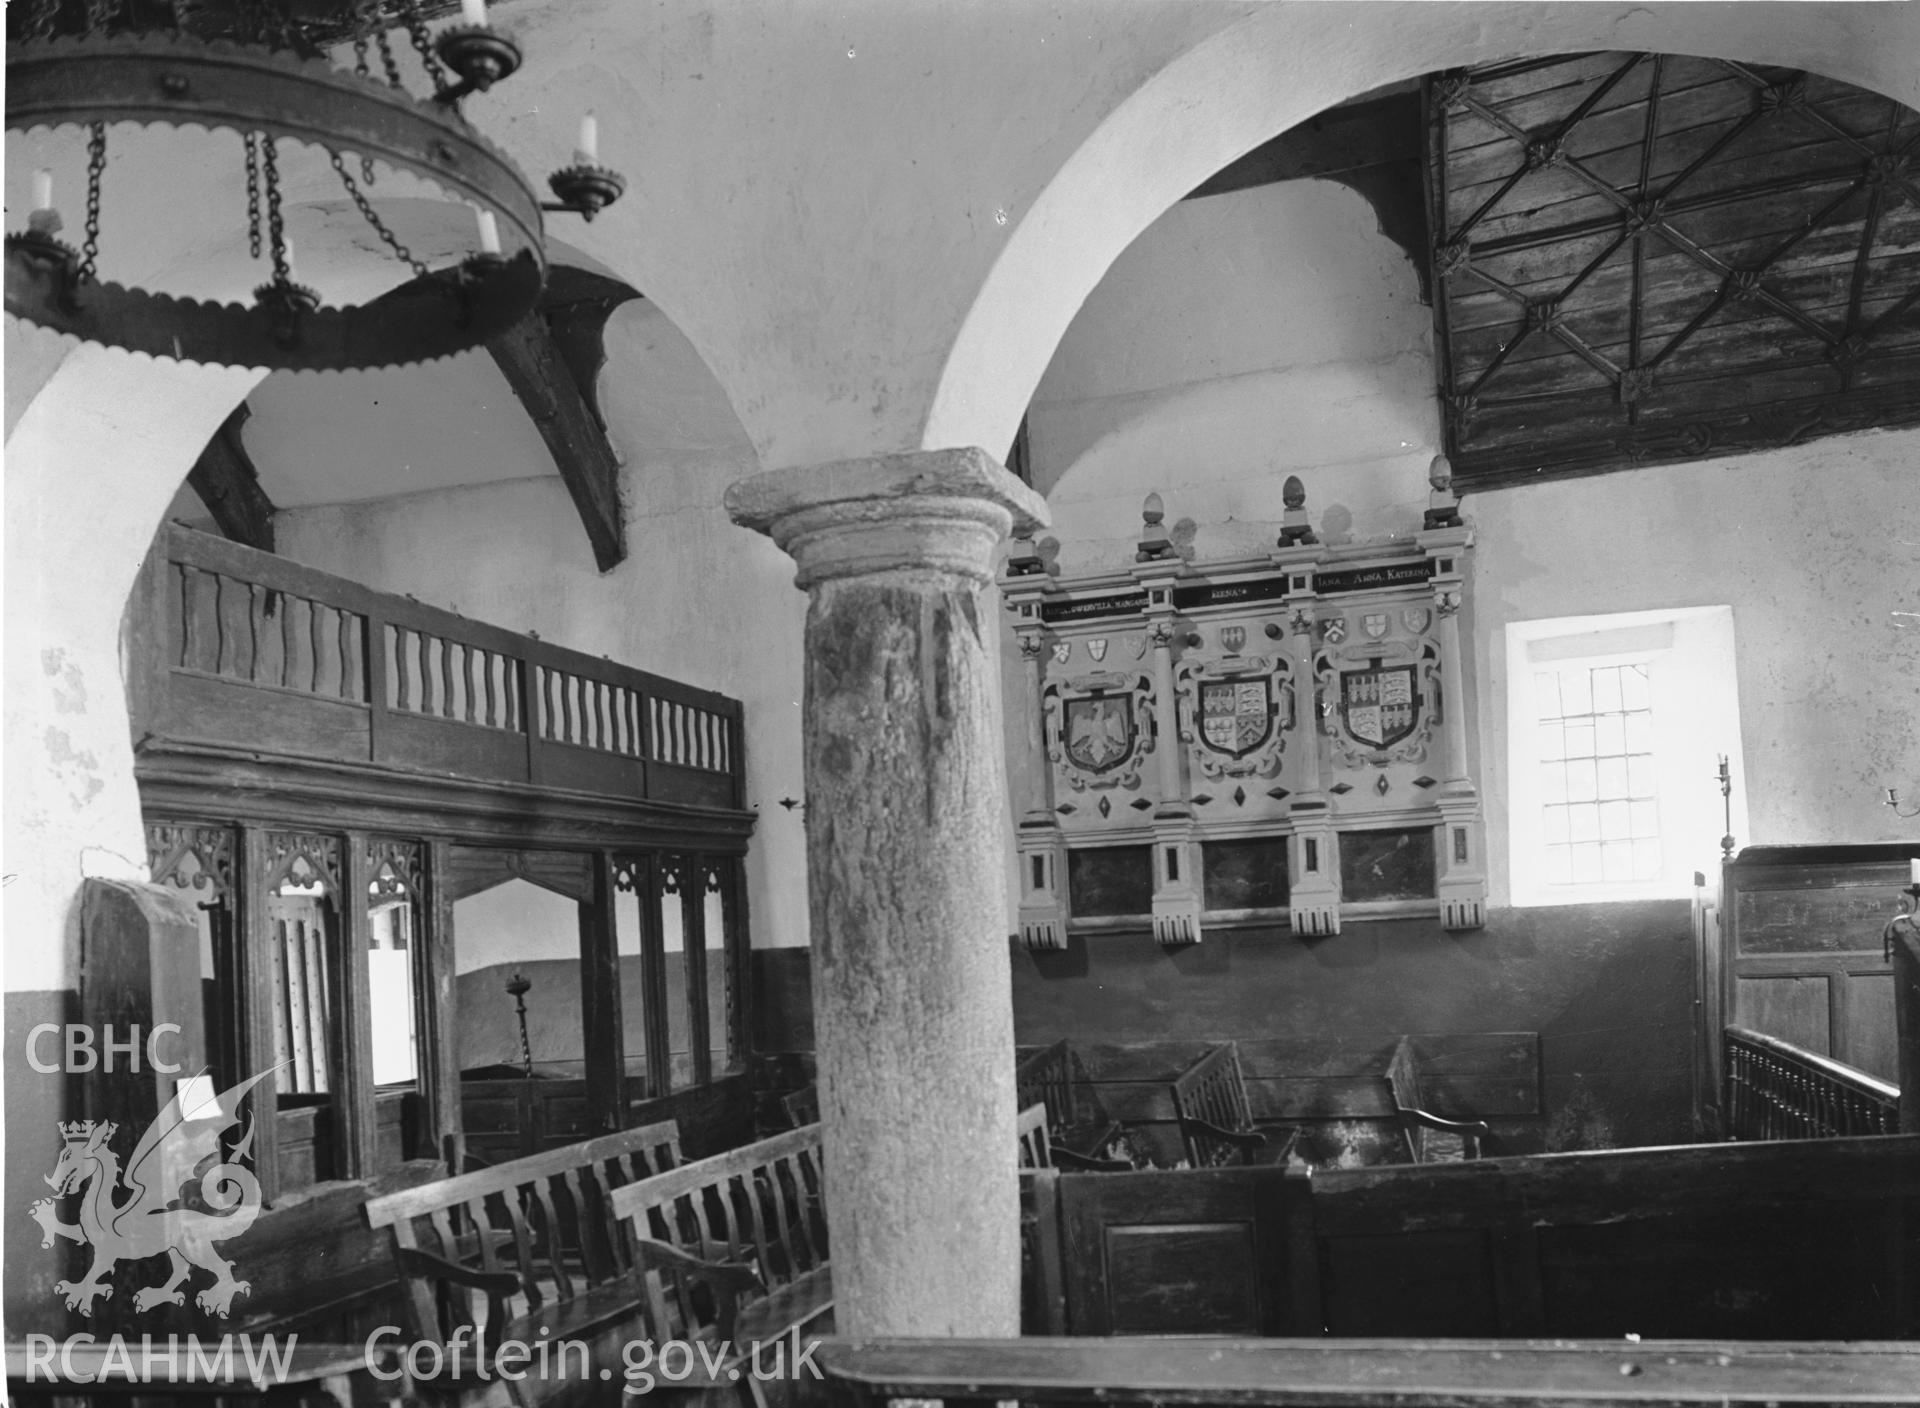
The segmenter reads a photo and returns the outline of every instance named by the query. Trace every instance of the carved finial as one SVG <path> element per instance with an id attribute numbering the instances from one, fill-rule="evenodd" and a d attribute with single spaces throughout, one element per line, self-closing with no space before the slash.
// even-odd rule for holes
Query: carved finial
<path id="1" fill-rule="evenodd" d="M 1433 529 L 1460 526 L 1461 522 L 1457 498 L 1452 488 L 1452 467 L 1445 454 L 1436 454 L 1430 463 L 1428 476 L 1430 485 L 1429 505 L 1424 515 L 1423 529 Z"/>
<path id="2" fill-rule="evenodd" d="M 1007 557 L 1006 570 L 1009 576 L 1037 575 L 1044 572 L 1044 565 L 1029 531 L 1015 533 Z"/>
<path id="3" fill-rule="evenodd" d="M 1303 482 L 1298 476 L 1289 475 L 1283 484 L 1283 500 L 1284 506 L 1282 530 L 1276 545 L 1284 547 L 1300 544 L 1312 545 L 1320 542 L 1311 527 L 1305 505 L 1306 493 Z"/>
<path id="4" fill-rule="evenodd" d="M 1163 501 L 1157 492 L 1152 492 L 1144 500 L 1142 510 L 1143 529 L 1136 556 L 1136 562 L 1148 562 L 1166 559 L 1175 556 L 1174 548 L 1163 526 L 1165 514 Z"/>

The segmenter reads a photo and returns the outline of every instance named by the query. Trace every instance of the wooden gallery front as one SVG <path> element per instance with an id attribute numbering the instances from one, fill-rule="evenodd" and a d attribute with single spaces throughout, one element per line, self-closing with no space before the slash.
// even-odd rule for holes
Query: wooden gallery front
<path id="1" fill-rule="evenodd" d="M 271 1069 L 274 1119 L 258 1123 L 252 1152 L 268 1208 L 317 1183 L 378 1178 L 412 1159 L 474 1168 L 656 1118 L 677 1117 L 690 1150 L 727 1147 L 751 1129 L 743 1061 L 747 1017 L 744 858 L 754 817 L 743 809 L 739 702 L 372 590 L 224 540 L 170 525 L 158 537 L 127 619 L 137 770 L 153 877 L 192 898 L 197 933 L 130 947 L 102 902 L 84 920 L 85 1007 L 178 1026 L 182 1070 L 207 1068 L 216 1089 Z"/>

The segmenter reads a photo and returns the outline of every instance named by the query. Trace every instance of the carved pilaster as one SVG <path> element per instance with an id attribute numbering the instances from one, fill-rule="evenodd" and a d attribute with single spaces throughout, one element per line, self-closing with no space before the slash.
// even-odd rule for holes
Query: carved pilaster
<path id="1" fill-rule="evenodd" d="M 1145 617 L 1153 662 L 1155 713 L 1161 735 L 1156 744 L 1161 802 L 1154 813 L 1152 929 L 1157 943 L 1174 948 L 1197 943 L 1202 939 L 1199 846 L 1194 834 L 1193 811 L 1183 776 L 1184 749 L 1174 743 L 1180 715 L 1173 664 L 1173 648 L 1176 636 L 1173 588 L 1183 565 L 1179 558 L 1170 556 L 1135 566 L 1134 573 L 1146 589 Z"/>
<path id="2" fill-rule="evenodd" d="M 1298 787 L 1290 805 L 1291 831 L 1288 850 L 1290 923 L 1294 935 L 1323 936 L 1341 932 L 1338 839 L 1324 782 L 1322 759 L 1322 725 L 1331 707 L 1316 683 L 1313 662 L 1316 626 L 1314 566 L 1320 554 L 1308 539 L 1297 539 L 1298 546 L 1283 547 L 1272 555 L 1288 574 L 1288 636 L 1294 671 L 1307 700 L 1298 720 Z"/>
<path id="3" fill-rule="evenodd" d="M 1437 889 L 1442 927 L 1449 930 L 1475 929 L 1485 924 L 1487 887 L 1484 823 L 1479 795 L 1469 769 L 1464 680 L 1459 615 L 1464 598 L 1464 558 L 1472 543 L 1472 529 L 1457 523 L 1421 533 L 1417 539 L 1433 564 L 1432 597 L 1441 657 L 1441 711 L 1448 761 L 1437 803 L 1443 820 L 1435 831 Z"/>

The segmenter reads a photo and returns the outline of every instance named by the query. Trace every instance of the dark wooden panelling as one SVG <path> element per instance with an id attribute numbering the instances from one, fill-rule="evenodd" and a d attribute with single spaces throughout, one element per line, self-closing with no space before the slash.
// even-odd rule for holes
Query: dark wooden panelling
<path id="1" fill-rule="evenodd" d="M 1840 847 L 1749 847 L 1723 867 L 1721 911 L 1727 939 L 1722 979 L 1729 1021 L 1839 1060 L 1887 1081 L 1898 1078 L 1890 962 L 1883 950 L 1882 929 L 1920 849 L 1920 843 Z"/>
<path id="2" fill-rule="evenodd" d="M 1160 1315 L 1159 1331 L 1203 1332 L 1254 1324 L 1262 1334 L 1404 1335 L 1848 1339 L 1905 1338 L 1920 1330 L 1914 1296 L 1920 1273 L 1920 1136 L 1694 1146 L 1316 1172 L 1311 1178 L 1268 1167 L 1107 1175 L 1063 1174 L 1059 1181 L 1070 1332 L 1101 1334 Z M 1228 1250 L 1229 1227 L 1245 1227 L 1247 1260 Z"/>
<path id="3" fill-rule="evenodd" d="M 733 784 L 728 775 L 661 762 L 647 764 L 649 795 L 662 801 L 695 806 L 724 807 L 733 805 Z"/>
<path id="4" fill-rule="evenodd" d="M 1273 1169 L 1233 1169 L 1065 1175 L 1058 1180 L 1069 1333 L 1281 1334 L 1292 1308 L 1284 1269 L 1288 1200 L 1305 1196 L 1307 1178 Z"/>
<path id="5" fill-rule="evenodd" d="M 1832 1047 L 1830 1024 L 1830 981 L 1825 974 L 1735 977 L 1732 1021 L 1821 1054 L 1830 1054 Z"/>
<path id="6" fill-rule="evenodd" d="M 246 684 L 221 677 L 174 671 L 167 689 L 166 715 L 161 726 L 170 736 L 184 740 L 218 741 L 240 749 L 287 753 L 315 753 L 359 759 L 370 757 L 369 715 L 365 706 L 321 696 Z"/>
<path id="7" fill-rule="evenodd" d="M 449 773 L 522 781 L 527 779 L 527 742 L 523 734 L 388 710 L 382 728 L 382 759 L 393 765 Z"/>

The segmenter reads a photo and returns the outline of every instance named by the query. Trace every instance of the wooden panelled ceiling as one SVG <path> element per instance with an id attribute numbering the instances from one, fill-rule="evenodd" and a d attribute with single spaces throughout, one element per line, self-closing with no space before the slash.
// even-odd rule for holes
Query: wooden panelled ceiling
<path id="1" fill-rule="evenodd" d="M 1766 449 L 1840 431 L 1920 422 L 1920 112 L 1818 75 L 1704 59 L 1625 52 L 1517 62 L 1430 78 L 1426 90 L 1428 206 L 1441 397 L 1447 447 L 1461 482 L 1489 485 Z"/>

